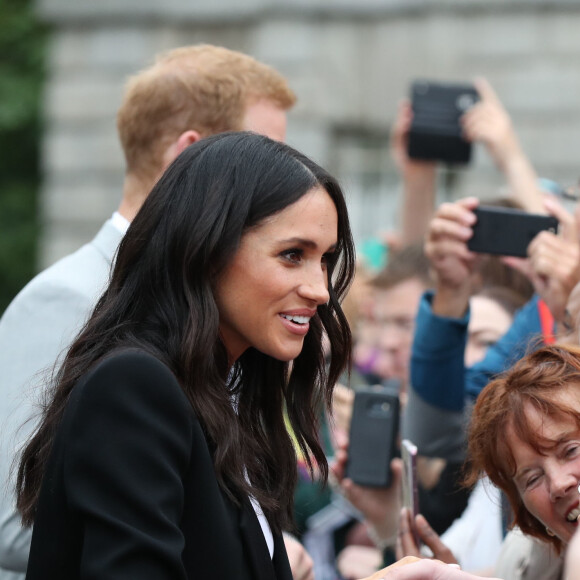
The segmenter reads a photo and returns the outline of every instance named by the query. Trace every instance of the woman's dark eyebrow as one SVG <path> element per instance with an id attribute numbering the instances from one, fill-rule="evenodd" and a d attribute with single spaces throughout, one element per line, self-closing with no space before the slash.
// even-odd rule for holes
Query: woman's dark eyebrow
<path id="1" fill-rule="evenodd" d="M 312 240 L 298 237 L 294 237 L 282 240 L 281 239 L 280 243 L 285 244 L 295 244 L 314 249 L 318 248 L 318 244 Z M 330 246 L 327 251 L 334 251 L 337 245 L 336 243 Z"/>

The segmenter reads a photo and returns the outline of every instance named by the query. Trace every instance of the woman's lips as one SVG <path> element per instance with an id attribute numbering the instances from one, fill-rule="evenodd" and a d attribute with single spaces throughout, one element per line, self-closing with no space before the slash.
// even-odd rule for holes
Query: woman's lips
<path id="1" fill-rule="evenodd" d="M 293 334 L 300 336 L 305 336 L 309 329 L 309 322 L 310 318 L 305 318 L 306 322 L 302 322 L 303 318 L 289 318 L 284 315 L 279 315 L 283 325 Z"/>
<path id="2" fill-rule="evenodd" d="M 566 520 L 570 522 L 576 523 L 576 522 L 580 521 L 580 501 L 577 500 L 569 510 L 566 514 Z M 580 486 L 579 484 L 578 489 L 580 495 Z"/>
<path id="3" fill-rule="evenodd" d="M 580 516 L 580 507 L 575 507 L 577 508 L 574 508 L 567 514 L 566 519 L 570 522 L 576 522 L 579 520 Z"/>

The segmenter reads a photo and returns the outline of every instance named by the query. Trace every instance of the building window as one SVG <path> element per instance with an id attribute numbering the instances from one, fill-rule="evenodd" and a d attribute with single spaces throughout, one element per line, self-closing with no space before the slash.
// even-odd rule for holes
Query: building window
<path id="1" fill-rule="evenodd" d="M 358 249 L 366 242 L 380 236 L 383 232 L 397 229 L 399 220 L 400 179 L 389 150 L 389 131 L 376 131 L 367 129 L 347 127 L 339 127 L 334 130 L 332 142 L 333 146 L 331 161 L 333 174 L 338 178 L 344 189 L 347 201 L 353 234 Z"/>

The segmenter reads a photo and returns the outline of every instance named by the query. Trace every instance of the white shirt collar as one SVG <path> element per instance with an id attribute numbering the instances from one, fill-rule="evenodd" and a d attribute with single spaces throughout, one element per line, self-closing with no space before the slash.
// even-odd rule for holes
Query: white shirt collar
<path id="1" fill-rule="evenodd" d="M 124 235 L 127 231 L 131 223 L 123 216 L 119 212 L 115 211 L 112 215 L 111 220 L 112 224 L 120 233 Z"/>

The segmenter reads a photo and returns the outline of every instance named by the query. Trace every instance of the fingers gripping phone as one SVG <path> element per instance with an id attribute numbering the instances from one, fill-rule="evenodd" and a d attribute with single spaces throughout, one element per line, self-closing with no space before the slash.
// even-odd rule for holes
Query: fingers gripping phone
<path id="1" fill-rule="evenodd" d="M 398 387 L 378 385 L 374 387 L 360 387 L 356 389 L 350 428 L 348 459 L 345 475 L 360 485 L 372 487 L 390 487 L 392 480 L 390 462 L 397 453 L 397 441 L 399 426 L 399 396 Z"/>
<path id="2" fill-rule="evenodd" d="M 467 245 L 470 250 L 474 252 L 494 254 L 509 256 L 526 257 L 528 245 L 539 232 L 547 230 L 557 234 L 558 222 L 556 217 L 529 213 L 522 210 L 500 207 L 488 207 L 480 206 L 474 210 L 477 220 L 473 228 L 473 236 L 468 240 Z"/>
<path id="3" fill-rule="evenodd" d="M 403 477 L 402 484 L 403 506 L 409 510 L 413 535 L 417 546 L 422 545 L 414 524 L 415 517 L 419 512 L 419 499 L 417 473 L 417 448 L 411 441 L 404 439 L 401 443 L 401 455 L 403 463 Z"/>

